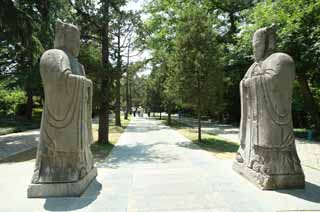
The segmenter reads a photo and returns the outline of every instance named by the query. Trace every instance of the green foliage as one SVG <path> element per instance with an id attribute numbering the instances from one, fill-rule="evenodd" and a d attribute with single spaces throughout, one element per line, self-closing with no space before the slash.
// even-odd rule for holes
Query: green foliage
<path id="1" fill-rule="evenodd" d="M 98 113 L 99 106 L 100 89 L 99 87 L 100 83 L 100 78 L 99 73 L 103 72 L 103 67 L 101 61 L 101 48 L 98 43 L 94 42 L 87 42 L 82 45 L 80 50 L 79 57 L 79 61 L 81 61 L 82 65 L 84 65 L 87 77 L 93 81 L 93 113 L 96 114 Z"/>
<path id="2" fill-rule="evenodd" d="M 217 35 L 214 31 L 213 24 L 208 16 L 205 8 L 195 4 L 191 3 L 186 5 L 179 14 L 179 20 L 177 26 L 176 41 L 175 43 L 176 47 L 177 77 L 176 77 L 179 88 L 179 92 L 182 96 L 183 101 L 191 105 L 194 109 L 202 111 L 221 111 L 222 85 L 223 75 L 221 69 L 222 59 L 222 51 L 221 47 L 217 42 Z"/>
<path id="3" fill-rule="evenodd" d="M 24 91 L 18 89 L 10 90 L 6 89 L 3 85 L 0 85 L 0 114 L 5 116 L 12 115 L 16 114 L 18 107 L 26 102 L 26 99 Z"/>
<path id="4" fill-rule="evenodd" d="M 0 10 L 0 81 L 6 80 L 6 89 L 0 86 L 0 108 L 2 114 L 14 114 L 18 105 L 25 104 L 27 98 L 22 96 L 43 96 L 41 81 L 38 68 L 39 58 L 43 51 L 53 47 L 55 19 L 59 18 L 78 24 L 81 28 L 82 46 L 79 59 L 84 65 L 87 73 L 94 83 L 94 112 L 113 103 L 115 96 L 119 94 L 114 91 L 115 78 L 119 81 L 126 71 L 128 75 L 130 99 L 135 106 L 141 105 L 154 111 L 173 111 L 178 107 L 186 109 L 200 109 L 202 114 L 214 117 L 222 117 L 230 121 L 239 121 L 240 115 L 239 83 L 252 61 L 252 35 L 256 29 L 274 24 L 279 38 L 278 51 L 285 52 L 292 56 L 296 64 L 297 79 L 294 83 L 293 110 L 294 121 L 300 127 L 320 127 L 320 71 L 320 2 L 315 0 L 270 0 L 258 1 L 218 0 L 186 1 L 154 0 L 148 1 L 143 12 L 148 13 L 142 24 L 139 14 L 128 11 L 123 11 L 122 7 L 129 1 L 123 0 L 103 0 L 97 5 L 95 1 L 75 0 L 21 0 L 16 2 L 4 1 Z M 126 52 L 134 27 L 137 35 L 134 39 L 139 50 L 150 50 L 151 58 L 144 62 L 124 65 Z M 151 68 L 151 74 L 147 77 L 137 76 L 137 72 L 147 66 Z"/>
<path id="5" fill-rule="evenodd" d="M 217 61 L 222 58 L 221 51 L 221 47 L 217 42 L 217 33 L 214 32 L 211 16 L 208 17 L 208 8 L 199 3 L 184 1 L 161 1 L 155 0 L 146 5 L 145 11 L 151 15 L 139 30 L 140 34 L 138 39 L 140 46 L 151 50 L 152 58 L 151 62 L 152 70 L 146 92 L 148 105 L 153 111 L 161 111 L 164 106 L 168 112 L 175 109 L 175 105 L 179 105 L 183 107 L 191 107 L 194 109 L 198 108 L 198 95 L 201 99 L 202 111 L 212 111 L 219 112 L 222 108 L 220 102 L 222 95 L 222 83 L 221 61 Z M 211 106 L 215 103 L 215 107 Z"/>
<path id="6" fill-rule="evenodd" d="M 297 81 L 300 85 L 295 85 L 295 92 L 293 102 L 293 111 L 301 111 L 302 106 L 309 113 L 308 117 L 304 113 L 300 113 L 299 122 L 305 122 L 311 120 L 308 125 L 320 129 L 320 116 L 319 112 L 320 106 L 318 97 L 320 80 L 319 76 L 320 54 L 320 26 L 314 23 L 320 23 L 320 1 L 296 0 L 288 0 L 274 1 L 269 0 L 262 3 L 257 4 L 253 9 L 245 12 L 246 18 L 246 25 L 241 36 L 242 41 L 245 41 L 247 47 L 251 44 L 248 38 L 258 28 L 275 24 L 277 33 L 279 37 L 279 41 L 278 50 L 289 54 L 294 59 L 296 66 Z"/>
<path id="7" fill-rule="evenodd" d="M 39 60 L 41 55 L 45 50 L 53 47 L 53 25 L 57 17 L 63 14 L 63 17 L 68 17 L 66 0 L 46 0 L 42 1 L 32 0 L 21 0 L 17 1 L 5 1 L 0 10 L 0 46 L 1 50 L 0 63 L 0 75 L 1 79 L 6 79 L 8 87 L 21 89 L 25 91 L 25 95 L 29 98 L 25 107 L 26 112 L 25 114 L 30 120 L 32 116 L 33 96 L 43 96 L 42 86 L 39 71 Z"/>
<path id="8" fill-rule="evenodd" d="M 198 142 L 197 133 L 195 129 L 188 126 L 178 121 L 174 120 L 172 120 L 172 122 L 169 126 L 177 130 L 181 133 L 186 137 L 203 149 L 210 152 L 217 153 L 236 153 L 239 148 L 239 144 L 231 141 L 222 137 L 213 134 L 205 133 L 204 132 L 201 142 Z M 164 123 L 168 125 L 167 121 Z"/>

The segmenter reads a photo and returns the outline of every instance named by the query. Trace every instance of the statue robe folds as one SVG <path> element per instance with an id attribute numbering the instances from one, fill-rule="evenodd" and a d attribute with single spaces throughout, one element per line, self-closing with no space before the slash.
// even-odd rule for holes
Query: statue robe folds
<path id="1" fill-rule="evenodd" d="M 295 145 L 295 138 L 293 132 L 293 128 L 291 112 L 293 81 L 295 77 L 294 69 L 294 62 L 290 56 L 282 53 L 274 53 L 260 63 L 255 62 L 249 69 L 240 84 L 241 106 L 240 139 L 241 144 L 238 153 L 234 166 L 235 169 L 248 178 L 254 179 L 261 188 L 266 189 L 270 189 L 292 187 L 304 187 L 304 176 L 296 150 Z"/>
<path id="2" fill-rule="evenodd" d="M 65 183 L 78 181 L 86 176 L 93 167 L 93 161 L 90 149 L 90 144 L 92 141 L 91 116 L 92 106 L 92 82 L 86 78 L 82 65 L 74 58 L 67 55 L 64 51 L 57 49 L 53 49 L 45 52 L 41 58 L 40 65 L 40 71 L 44 86 L 45 102 L 41 124 L 40 143 L 38 148 L 36 166 L 33 178 L 31 182 L 35 184 L 52 183 Z"/>

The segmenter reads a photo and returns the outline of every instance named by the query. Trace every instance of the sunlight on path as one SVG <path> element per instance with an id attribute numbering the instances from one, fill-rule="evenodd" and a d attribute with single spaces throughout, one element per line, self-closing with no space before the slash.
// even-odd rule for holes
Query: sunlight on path
<path id="1" fill-rule="evenodd" d="M 96 181 L 91 184 L 89 188 L 81 198 L 68 198 L 26 199 L 26 190 L 31 178 L 34 161 L 0 165 L 0 184 L 1 188 L 0 199 L 6 199 L 10 195 L 10 202 L 5 202 L 0 205 L 0 211 L 72 211 L 137 212 L 275 212 L 281 210 L 311 210 L 320 209 L 320 173 L 311 169 L 306 169 L 307 183 L 306 190 L 261 191 L 231 170 L 232 160 L 221 160 L 202 150 L 175 131 L 155 120 L 139 118 L 133 118 L 126 131 L 122 135 L 111 153 L 104 162 L 96 164 L 98 168 L 98 176 Z"/>

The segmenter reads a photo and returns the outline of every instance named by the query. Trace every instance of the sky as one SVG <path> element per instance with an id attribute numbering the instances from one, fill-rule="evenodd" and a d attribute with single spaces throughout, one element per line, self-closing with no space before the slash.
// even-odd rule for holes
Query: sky
<path id="1" fill-rule="evenodd" d="M 148 0 L 132 0 L 128 2 L 128 3 L 124 8 L 124 10 L 129 10 L 138 11 L 142 10 L 143 6 Z M 143 51 L 140 55 L 138 51 L 132 51 L 132 54 L 129 55 L 136 55 L 132 57 L 130 57 L 130 62 L 135 62 L 145 60 L 145 59 L 150 57 L 150 53 L 147 51 Z M 140 77 L 142 75 L 148 75 L 150 72 L 150 67 L 146 65 L 145 70 L 144 70 L 139 73 Z M 146 18 L 146 14 L 142 14 L 142 19 L 144 19 Z"/>
<path id="2" fill-rule="evenodd" d="M 125 7 L 126 10 L 133 10 L 138 11 L 136 10 L 141 10 L 143 5 L 145 1 L 143 0 L 131 0 Z"/>

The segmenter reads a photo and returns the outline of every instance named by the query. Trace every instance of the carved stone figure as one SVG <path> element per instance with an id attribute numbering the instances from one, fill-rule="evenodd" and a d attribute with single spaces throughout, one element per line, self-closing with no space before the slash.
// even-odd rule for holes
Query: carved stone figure
<path id="1" fill-rule="evenodd" d="M 77 27 L 71 24 L 64 23 L 58 20 L 56 24 L 56 30 L 54 48 L 45 52 L 42 56 L 40 62 L 40 72 L 42 79 L 44 88 L 45 100 L 41 123 L 40 142 L 38 148 L 35 168 L 32 183 L 29 187 L 28 192 L 28 197 L 65 196 L 80 196 L 92 180 L 96 178 L 97 172 L 94 166 L 90 145 L 92 141 L 92 125 L 91 121 L 92 107 L 92 82 L 85 75 L 84 68 L 77 60 L 80 47 L 80 33 Z"/>
<path id="2" fill-rule="evenodd" d="M 289 55 L 282 53 L 273 53 L 275 46 L 275 33 L 273 27 L 266 27 L 258 30 L 254 33 L 253 40 L 253 46 L 255 61 L 248 70 L 240 83 L 241 107 L 240 140 L 241 143 L 233 167 L 233 169 L 254 183 L 262 189 L 303 188 L 305 184 L 305 177 L 296 151 L 291 112 L 293 81 L 295 77 L 295 68 L 293 59 Z"/>

